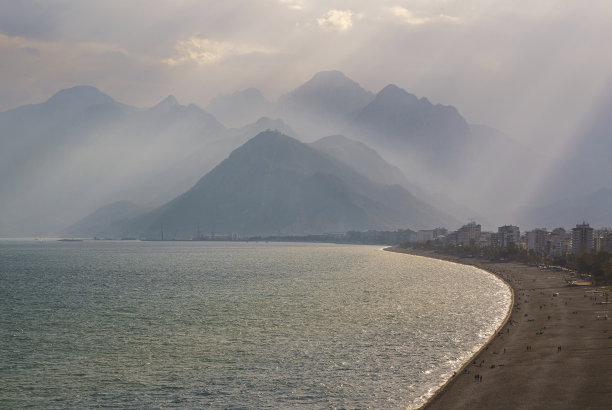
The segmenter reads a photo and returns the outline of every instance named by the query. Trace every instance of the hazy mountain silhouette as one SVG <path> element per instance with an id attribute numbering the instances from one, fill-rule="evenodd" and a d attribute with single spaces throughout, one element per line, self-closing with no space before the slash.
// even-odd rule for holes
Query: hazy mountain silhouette
<path id="1" fill-rule="evenodd" d="M 330 155 L 350 166 L 373 181 L 389 185 L 398 184 L 407 188 L 410 183 L 403 174 L 400 169 L 386 162 L 376 151 L 365 144 L 348 138 L 342 135 L 332 135 L 320 139 L 310 144 L 311 146 L 320 151 Z"/>
<path id="2" fill-rule="evenodd" d="M 357 83 L 338 71 L 323 71 L 314 75 L 312 79 L 290 92 L 280 97 L 277 104 L 277 112 L 280 117 L 286 119 L 288 123 L 295 127 L 297 131 L 307 139 L 333 133 L 339 133 L 346 128 L 346 124 L 354 119 L 357 114 L 373 99 L 374 95 L 364 89 Z"/>
<path id="3" fill-rule="evenodd" d="M 171 95 L 153 107 L 143 109 L 126 106 L 91 86 L 80 86 L 58 92 L 44 103 L 25 106 L 0 113 L 0 236 L 52 234 L 104 204 L 121 199 L 152 206 L 164 203 L 189 189 L 204 174 L 210 171 L 235 149 L 260 132 L 275 129 L 303 141 L 312 141 L 326 135 L 341 134 L 365 144 L 375 152 L 345 140 L 336 148 L 330 139 L 319 148 L 378 182 L 398 182 L 419 198 L 460 219 L 492 220 L 491 228 L 510 219 L 528 220 L 536 204 L 541 207 L 568 197 L 587 197 L 602 187 L 611 185 L 612 165 L 608 131 L 612 126 L 609 114 L 612 104 L 604 100 L 577 131 L 574 145 L 569 145 L 562 158 L 548 158 L 531 150 L 491 127 L 469 124 L 454 107 L 433 104 L 391 84 L 374 95 L 338 71 L 316 73 L 311 80 L 282 96 L 276 104 L 270 104 L 256 89 L 248 89 L 212 100 L 210 106 L 230 124 L 240 124 L 255 117 L 260 119 L 241 127 L 226 129 L 213 115 L 193 104 L 183 106 Z M 582 204 L 575 210 L 589 220 L 593 210 Z M 271 110 L 275 119 L 260 118 L 261 112 Z M 383 166 L 379 158 L 393 165 Z M 516 211 L 521 202 L 528 206 Z"/>
<path id="4" fill-rule="evenodd" d="M 343 163 L 279 132 L 267 131 L 258 135 L 236 150 L 218 166 L 200 180 L 192 189 L 154 211 L 135 220 L 132 225 L 134 232 L 157 237 L 162 225 L 168 234 L 185 237 L 194 236 L 198 226 L 204 232 L 226 233 L 235 232 L 244 235 L 295 234 L 343 231 L 354 229 L 380 229 L 417 228 L 456 224 L 455 220 L 418 199 L 398 185 L 390 186 L 373 182 Z"/>
<path id="5" fill-rule="evenodd" d="M 461 221 L 477 220 L 484 223 L 486 219 L 476 211 L 464 205 L 459 204 L 443 193 L 433 193 L 426 189 L 416 181 L 409 180 L 399 168 L 391 164 L 381 157 L 378 152 L 363 143 L 353 140 L 341 135 L 327 136 L 310 144 L 317 149 L 338 159 L 374 181 L 385 184 L 397 184 L 402 186 L 415 196 L 447 214 L 451 215 Z"/>
<path id="6" fill-rule="evenodd" d="M 144 213 L 147 209 L 129 201 L 118 201 L 103 206 L 84 218 L 78 221 L 61 232 L 63 236 L 76 237 L 94 237 L 111 238 L 118 239 L 124 235 L 116 235 L 122 232 L 122 227 L 126 220 L 132 219 L 137 216 Z"/>
<path id="7" fill-rule="evenodd" d="M 273 104 L 264 97 L 258 89 L 253 88 L 237 91 L 229 95 L 220 95 L 214 98 L 205 109 L 219 119 L 226 127 L 241 127 L 254 122 L 263 117 L 270 116 L 273 111 Z"/>
<path id="8" fill-rule="evenodd" d="M 373 101 L 363 108 L 356 119 L 356 123 L 359 127 L 363 127 L 368 133 L 385 138 L 396 144 L 401 143 L 438 149 L 467 143 L 470 132 L 468 124 L 453 106 L 433 105 L 425 98 L 419 98 L 394 85 L 388 85 L 377 94 Z"/>
<path id="9" fill-rule="evenodd" d="M 0 233 L 4 235 L 51 235 L 104 203 L 123 198 L 143 203 L 162 203 L 182 192 L 196 180 L 198 173 L 178 192 L 171 176 L 173 169 L 194 151 L 223 136 L 224 128 L 214 117 L 194 105 L 182 106 L 171 96 L 150 109 L 137 109 L 118 102 L 91 86 L 78 86 L 57 93 L 43 103 L 25 106 L 0 113 Z M 163 172 L 167 179 L 154 178 Z"/>

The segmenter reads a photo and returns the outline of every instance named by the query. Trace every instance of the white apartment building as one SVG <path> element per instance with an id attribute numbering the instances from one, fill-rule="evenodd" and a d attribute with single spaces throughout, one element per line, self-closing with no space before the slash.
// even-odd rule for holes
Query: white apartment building
<path id="1" fill-rule="evenodd" d="M 549 233 L 545 228 L 540 229 L 535 229 L 531 231 L 526 232 L 526 247 L 528 251 L 533 251 L 541 255 L 546 254 L 548 249 L 547 244 Z"/>

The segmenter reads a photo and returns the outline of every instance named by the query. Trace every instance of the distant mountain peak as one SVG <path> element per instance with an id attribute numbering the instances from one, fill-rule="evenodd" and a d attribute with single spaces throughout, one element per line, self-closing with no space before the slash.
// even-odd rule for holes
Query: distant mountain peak
<path id="1" fill-rule="evenodd" d="M 233 95 L 241 95 L 249 99 L 264 99 L 265 101 L 265 98 L 259 89 L 251 87 L 240 91 L 238 91 L 232 94 Z"/>
<path id="2" fill-rule="evenodd" d="M 114 103 L 116 102 L 113 98 L 103 93 L 93 86 L 85 85 L 82 85 L 62 90 L 53 95 L 47 102 L 54 104 L 67 104 L 90 105 L 98 105 Z"/>
<path id="3" fill-rule="evenodd" d="M 174 95 L 169 95 L 162 101 L 157 105 L 159 105 L 174 106 L 179 104 L 177 100 Z"/>
<path id="4" fill-rule="evenodd" d="M 154 112 L 165 111 L 164 112 L 172 109 L 177 107 L 181 107 L 181 106 L 173 95 L 169 95 L 163 100 L 157 104 L 152 107 L 151 110 L 156 111 Z"/>
<path id="5" fill-rule="evenodd" d="M 135 234 L 157 237 L 161 223 L 169 231 L 176 232 L 179 237 L 189 237 L 199 230 L 215 232 L 236 232 L 241 235 L 298 234 L 373 229 L 395 229 L 407 225 L 416 227 L 431 226 L 452 222 L 451 218 L 419 200 L 399 186 L 389 186 L 373 182 L 344 163 L 278 131 L 264 131 L 230 153 L 228 158 L 204 176 L 188 191 L 153 211 L 127 224 Z"/>
<path id="6" fill-rule="evenodd" d="M 301 91 L 317 90 L 320 91 L 332 91 L 333 89 L 342 88 L 359 90 L 368 93 L 368 92 L 361 87 L 358 83 L 351 79 L 341 72 L 336 70 L 329 71 L 322 71 L 317 73 L 308 81 L 296 89 L 294 92 Z"/>
<path id="7" fill-rule="evenodd" d="M 324 71 L 316 74 L 307 82 L 290 92 L 282 96 L 279 100 L 280 112 L 292 125 L 296 124 L 308 133 L 318 134 L 322 132 L 326 133 L 340 131 L 337 126 L 344 123 L 363 109 L 375 97 L 372 93 L 364 89 L 357 83 L 338 71 Z"/>
<path id="8" fill-rule="evenodd" d="M 261 132 L 249 140 L 245 146 L 250 146 L 262 144 L 281 143 L 297 143 L 297 140 L 284 134 L 277 130 L 267 130 L 262 132 Z"/>
<path id="9" fill-rule="evenodd" d="M 328 70 L 326 71 L 321 71 L 315 74 L 310 81 L 316 81 L 314 82 L 323 81 L 344 81 L 353 83 L 357 83 L 338 70 Z"/>
<path id="10" fill-rule="evenodd" d="M 389 84 L 380 91 L 377 95 L 375 99 L 377 101 L 383 100 L 392 103 L 402 102 L 405 103 L 417 104 L 420 100 L 415 95 L 410 93 L 394 84 Z"/>

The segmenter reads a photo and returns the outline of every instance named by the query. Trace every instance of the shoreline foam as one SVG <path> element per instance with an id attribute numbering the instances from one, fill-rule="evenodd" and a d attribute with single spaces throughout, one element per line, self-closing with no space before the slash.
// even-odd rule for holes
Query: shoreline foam
<path id="1" fill-rule="evenodd" d="M 477 267 L 493 274 L 505 281 L 513 289 L 513 299 L 510 314 L 490 340 L 452 377 L 428 399 L 423 409 L 447 409 L 464 408 L 468 409 L 567 408 L 609 408 L 612 401 L 612 342 L 612 320 L 598 320 L 597 315 L 603 308 L 596 296 L 589 296 L 597 289 L 591 286 L 573 287 L 568 285 L 565 273 L 554 272 L 511 262 L 491 262 L 474 258 L 463 258 L 426 251 L 387 249 L 398 252 L 444 260 Z"/>

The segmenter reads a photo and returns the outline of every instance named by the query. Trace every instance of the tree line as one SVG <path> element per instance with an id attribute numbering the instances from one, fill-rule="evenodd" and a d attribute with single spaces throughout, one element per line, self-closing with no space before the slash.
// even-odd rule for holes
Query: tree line
<path id="1" fill-rule="evenodd" d="M 612 253 L 604 251 L 592 254 L 586 253 L 578 255 L 568 254 L 557 256 L 541 255 L 532 250 L 526 250 L 513 243 L 503 248 L 467 246 L 440 245 L 429 241 L 424 243 L 406 242 L 401 242 L 398 247 L 405 248 L 436 250 L 441 253 L 450 254 L 462 257 L 477 257 L 499 262 L 510 261 L 533 265 L 551 265 L 570 269 L 584 275 L 590 275 L 592 281 L 596 286 L 612 285 Z"/>

